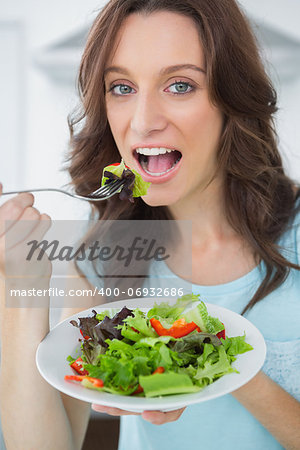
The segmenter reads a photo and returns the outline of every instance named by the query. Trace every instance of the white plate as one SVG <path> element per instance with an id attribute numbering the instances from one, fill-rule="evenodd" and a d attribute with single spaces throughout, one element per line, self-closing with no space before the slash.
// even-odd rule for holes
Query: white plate
<path id="1" fill-rule="evenodd" d="M 157 410 L 166 411 L 181 408 L 188 405 L 210 400 L 232 392 L 246 383 L 257 374 L 264 362 L 266 354 L 266 346 L 263 336 L 255 326 L 245 318 L 240 315 L 225 308 L 212 304 L 206 303 L 209 314 L 218 318 L 224 323 L 227 336 L 236 336 L 246 334 L 246 341 L 253 346 L 253 350 L 237 356 L 237 360 L 232 364 L 240 373 L 227 374 L 197 393 L 172 395 L 155 398 L 147 398 L 116 395 L 84 388 L 78 383 L 65 381 L 63 376 L 74 374 L 66 359 L 68 355 L 77 356 L 76 349 L 81 347 L 78 340 L 81 336 L 79 329 L 69 324 L 70 320 L 92 315 L 92 308 L 98 312 L 108 308 L 116 308 L 120 309 L 124 306 L 131 308 L 149 309 L 156 299 L 157 303 L 163 301 L 176 302 L 168 299 L 143 298 L 115 302 L 91 308 L 71 317 L 55 326 L 39 345 L 36 355 L 36 363 L 39 371 L 43 378 L 56 389 L 70 396 L 90 403 L 101 404 L 135 412 L 141 412 L 145 410 Z"/>

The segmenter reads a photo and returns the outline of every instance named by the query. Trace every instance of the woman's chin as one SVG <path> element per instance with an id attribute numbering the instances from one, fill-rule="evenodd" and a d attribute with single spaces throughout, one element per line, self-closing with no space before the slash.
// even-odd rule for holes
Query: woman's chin
<path id="1" fill-rule="evenodd" d="M 150 186 L 148 193 L 144 196 L 141 197 L 144 202 L 148 205 L 152 207 L 165 206 L 170 206 L 177 202 L 179 200 L 178 195 L 175 196 L 174 192 L 167 193 L 167 192 L 159 194 L 157 193 L 151 193 L 151 188 Z"/>

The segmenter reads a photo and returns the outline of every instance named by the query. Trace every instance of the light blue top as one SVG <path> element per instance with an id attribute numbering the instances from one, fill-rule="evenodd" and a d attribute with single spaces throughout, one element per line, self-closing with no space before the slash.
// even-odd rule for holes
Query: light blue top
<path id="1" fill-rule="evenodd" d="M 119 444 L 119 450 L 164 450 L 172 446 L 172 450 L 181 450 L 185 448 L 202 448 L 208 450 L 230 450 L 238 448 L 240 450 L 274 450 L 283 448 L 265 428 L 231 395 L 227 394 L 223 397 L 187 407 L 183 414 L 177 421 L 158 426 L 154 425 L 135 415 L 122 416 Z M 300 271 L 292 270 L 285 282 L 276 290 L 259 302 L 244 315 L 263 333 L 267 346 L 267 357 L 262 370 L 288 392 L 300 401 Z M 225 284 L 213 286 L 192 285 L 192 292 L 201 295 L 202 300 L 222 306 L 241 314 L 262 280 L 264 269 L 262 264 L 243 277 Z M 283 253 L 289 260 L 299 264 L 300 258 L 300 214 L 297 214 L 293 226 L 279 240 Z M 163 282 L 164 277 L 172 277 L 174 286 L 183 282 L 164 265 L 164 274 L 161 269 L 157 275 L 152 267 L 152 277 L 145 285 L 154 287 Z M 80 263 L 82 270 L 92 283 L 96 284 L 85 263 Z"/>

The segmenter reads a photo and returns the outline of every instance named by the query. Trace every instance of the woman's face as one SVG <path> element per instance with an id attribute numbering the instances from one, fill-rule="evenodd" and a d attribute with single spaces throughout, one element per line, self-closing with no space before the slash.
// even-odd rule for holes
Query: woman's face
<path id="1" fill-rule="evenodd" d="M 108 119 L 112 133 L 121 156 L 128 166 L 138 171 L 144 180 L 152 183 L 143 201 L 152 206 L 170 205 L 187 200 L 195 191 L 202 192 L 215 174 L 217 162 L 217 150 L 223 123 L 222 113 L 209 101 L 206 79 L 204 56 L 196 26 L 191 19 L 180 14 L 162 11 L 148 15 L 132 14 L 124 22 L 117 36 L 115 50 L 107 64 L 105 73 L 106 102 Z"/>

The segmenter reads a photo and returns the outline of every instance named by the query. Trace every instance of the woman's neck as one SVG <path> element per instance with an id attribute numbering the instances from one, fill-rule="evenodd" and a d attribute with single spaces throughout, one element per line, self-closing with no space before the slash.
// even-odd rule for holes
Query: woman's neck
<path id="1" fill-rule="evenodd" d="M 186 220 L 191 222 L 193 233 L 193 244 L 197 246 L 205 242 L 216 242 L 234 234 L 236 234 L 228 222 L 226 216 L 223 183 L 219 180 L 215 179 L 208 185 L 206 189 L 201 192 L 197 191 L 192 192 L 190 196 L 183 199 L 175 204 L 168 207 L 175 220 Z"/>
<path id="2" fill-rule="evenodd" d="M 239 234 L 230 225 L 226 217 L 224 191 L 221 184 L 211 183 L 204 192 L 195 192 L 188 198 L 169 207 L 170 211 L 179 224 L 180 236 L 172 252 L 172 257 L 168 262 L 169 268 L 180 277 L 190 282 L 201 285 L 214 285 L 226 283 L 241 277 L 253 269 L 257 264 L 254 257 L 253 251 Z"/>

